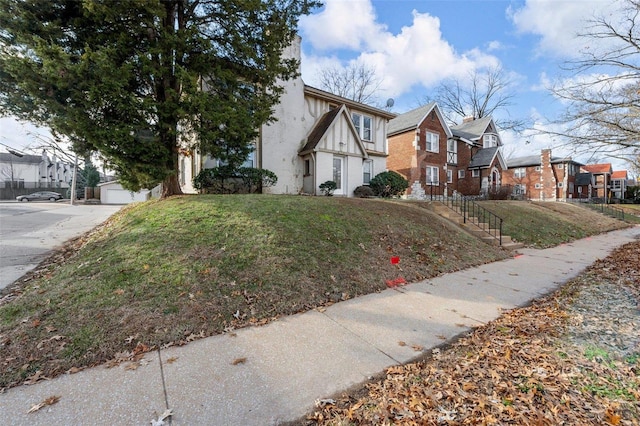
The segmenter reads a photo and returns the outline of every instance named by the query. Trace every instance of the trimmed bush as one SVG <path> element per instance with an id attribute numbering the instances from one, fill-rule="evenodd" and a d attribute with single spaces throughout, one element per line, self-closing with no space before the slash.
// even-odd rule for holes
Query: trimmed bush
<path id="1" fill-rule="evenodd" d="M 356 197 L 363 198 L 367 198 L 372 197 L 375 195 L 373 190 L 368 186 L 366 185 L 365 185 L 357 187 L 354 191 L 354 196 Z"/>
<path id="2" fill-rule="evenodd" d="M 218 194 L 227 193 L 261 193 L 263 188 L 270 187 L 276 184 L 278 179 L 276 175 L 271 171 L 265 169 L 247 168 L 242 167 L 235 170 L 229 166 L 222 166 L 210 169 L 203 169 L 193 180 L 193 187 L 206 193 Z"/>
<path id="3" fill-rule="evenodd" d="M 334 191 L 337 189 L 337 183 L 334 181 L 325 181 L 325 182 L 319 185 L 319 188 L 325 196 L 332 196 Z"/>
<path id="4" fill-rule="evenodd" d="M 373 179 L 372 178 L 369 184 L 375 195 L 387 198 L 399 196 L 409 187 L 408 181 L 401 175 L 393 171 L 388 171 L 377 174 Z"/>

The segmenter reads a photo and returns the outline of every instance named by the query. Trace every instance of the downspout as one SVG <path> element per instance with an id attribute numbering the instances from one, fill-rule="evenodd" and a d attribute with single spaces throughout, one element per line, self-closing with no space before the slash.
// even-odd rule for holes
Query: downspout
<path id="1" fill-rule="evenodd" d="M 316 180 L 317 171 L 317 167 L 315 151 L 311 151 L 311 156 L 313 164 L 313 170 L 312 179 L 313 187 L 313 191 L 312 195 L 317 195 Z"/>

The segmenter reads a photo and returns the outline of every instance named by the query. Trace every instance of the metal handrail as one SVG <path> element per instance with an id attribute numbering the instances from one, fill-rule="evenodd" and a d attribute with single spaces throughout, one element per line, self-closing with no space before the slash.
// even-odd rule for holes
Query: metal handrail
<path id="1" fill-rule="evenodd" d="M 479 205 L 472 199 L 458 195 L 454 195 L 451 197 L 445 197 L 440 201 L 447 207 L 461 215 L 464 223 L 472 223 L 491 236 L 498 239 L 500 247 L 502 244 L 502 239 L 503 219 L 494 213 Z"/>
<path id="2" fill-rule="evenodd" d="M 573 201 L 575 203 L 582 205 L 606 215 L 619 219 L 623 221 L 625 220 L 625 214 L 623 209 L 615 207 L 610 204 L 600 203 L 587 202 Z"/>

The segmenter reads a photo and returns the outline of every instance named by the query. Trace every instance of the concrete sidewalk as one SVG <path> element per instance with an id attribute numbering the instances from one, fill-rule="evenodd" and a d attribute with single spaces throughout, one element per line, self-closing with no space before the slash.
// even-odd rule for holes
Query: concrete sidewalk
<path id="1" fill-rule="evenodd" d="M 440 277 L 335 304 L 322 312 L 318 310 L 284 318 L 264 326 L 242 329 L 232 334 L 216 336 L 192 342 L 188 346 L 164 349 L 146 355 L 146 365 L 128 371 L 125 365 L 109 369 L 98 367 L 33 385 L 14 388 L 0 395 L 0 419 L 6 425 L 148 425 L 169 407 L 172 411 L 171 425 L 269 425 L 297 419 L 312 409 L 317 398 L 325 398 L 366 380 L 391 365 L 405 363 L 422 355 L 414 347 L 428 350 L 476 326 L 497 318 L 503 310 L 520 306 L 553 290 L 617 247 L 640 237 L 640 227 L 634 227 L 543 250 L 524 249 L 514 258 L 444 275 Z M 25 413 L 33 406 L 54 395 L 60 397 L 59 402 L 30 414 Z"/>

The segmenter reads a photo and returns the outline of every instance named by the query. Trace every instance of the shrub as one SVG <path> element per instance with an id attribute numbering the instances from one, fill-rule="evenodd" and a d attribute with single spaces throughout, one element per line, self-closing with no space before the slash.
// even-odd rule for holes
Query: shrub
<path id="1" fill-rule="evenodd" d="M 327 196 L 332 196 L 334 191 L 337 189 L 337 183 L 334 181 L 329 180 L 331 181 L 326 181 L 323 183 L 319 185 L 319 187 L 323 194 Z"/>
<path id="2" fill-rule="evenodd" d="M 242 167 L 234 170 L 231 166 L 221 166 L 214 168 L 201 170 L 193 180 L 194 188 L 210 193 L 218 194 L 223 193 L 261 193 L 263 188 L 272 186 L 276 184 L 278 179 L 276 175 L 271 171 L 265 169 L 247 168 Z"/>
<path id="3" fill-rule="evenodd" d="M 354 196 L 361 198 L 365 198 L 372 197 L 375 195 L 373 190 L 368 186 L 364 185 L 357 187 L 354 191 Z"/>
<path id="4" fill-rule="evenodd" d="M 492 186 L 488 189 L 487 194 L 487 198 L 490 200 L 508 200 L 512 193 L 512 189 L 511 185 L 503 185 L 501 186 Z"/>
<path id="5" fill-rule="evenodd" d="M 409 184 L 407 180 L 404 177 L 397 173 L 392 171 L 388 171 L 377 174 L 373 179 L 372 178 L 369 184 L 375 195 L 387 198 L 401 195 L 408 188 Z"/>

